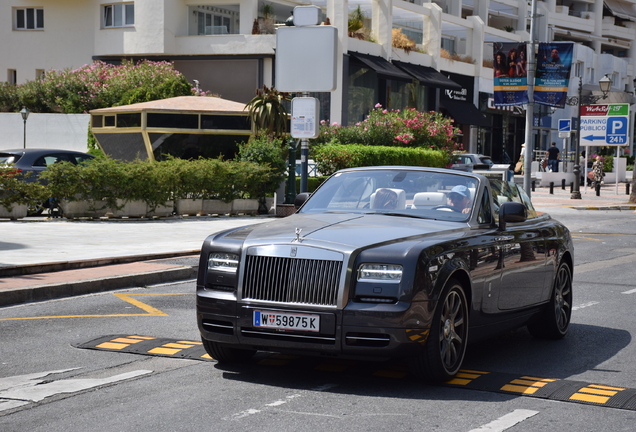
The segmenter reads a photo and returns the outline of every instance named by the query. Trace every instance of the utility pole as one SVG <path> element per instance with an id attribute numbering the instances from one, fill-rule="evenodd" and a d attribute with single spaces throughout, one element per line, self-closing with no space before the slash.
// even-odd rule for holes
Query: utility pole
<path id="1" fill-rule="evenodd" d="M 533 142 L 534 112 L 534 83 L 536 66 L 535 43 L 535 20 L 537 16 L 537 7 L 536 0 L 532 0 L 531 8 L 530 41 L 527 48 L 528 55 L 527 63 L 528 61 L 527 82 L 528 100 L 526 112 L 526 124 L 524 164 L 524 189 L 528 196 L 531 197 L 531 170 Z"/>

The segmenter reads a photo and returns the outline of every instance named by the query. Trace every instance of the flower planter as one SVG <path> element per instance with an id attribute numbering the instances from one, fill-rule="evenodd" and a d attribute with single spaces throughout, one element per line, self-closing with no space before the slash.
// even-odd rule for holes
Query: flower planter
<path id="1" fill-rule="evenodd" d="M 204 199 L 177 199 L 176 202 L 176 214 L 179 215 L 190 216 L 194 216 L 203 214 L 203 207 Z"/>
<path id="2" fill-rule="evenodd" d="M 117 208 L 113 209 L 109 209 L 104 215 L 108 217 L 113 217 L 117 218 L 122 217 L 130 217 L 135 218 L 147 216 L 146 215 L 148 211 L 146 203 L 142 201 L 126 201 L 117 199 Z"/>
<path id="3" fill-rule="evenodd" d="M 232 202 L 227 203 L 223 201 L 219 200 L 207 199 L 209 200 L 203 200 L 202 214 L 215 214 L 222 215 L 226 214 L 231 213 L 232 209 Z"/>
<path id="4" fill-rule="evenodd" d="M 8 218 L 12 220 L 17 220 L 15 219 L 23 218 L 27 216 L 27 204 L 14 204 L 11 206 L 11 210 L 7 210 L 4 205 L 0 205 L 0 218 Z"/>
<path id="5" fill-rule="evenodd" d="M 232 205 L 231 214 L 255 214 L 258 212 L 259 204 L 257 199 L 236 199 L 232 201 Z"/>
<path id="6" fill-rule="evenodd" d="M 276 216 L 279 217 L 286 217 L 291 215 L 295 213 L 296 209 L 294 205 L 295 204 L 277 204 L 276 207 Z"/>
<path id="7" fill-rule="evenodd" d="M 147 207 L 146 216 L 151 217 L 169 217 L 173 215 L 174 209 L 174 201 L 168 201 L 163 205 L 159 205 L 152 209 L 148 206 Z"/>
<path id="8" fill-rule="evenodd" d="M 58 203 L 64 217 L 69 219 L 82 218 L 97 218 L 102 216 L 109 210 L 102 201 L 98 203 L 91 201 L 72 201 L 62 200 Z"/>

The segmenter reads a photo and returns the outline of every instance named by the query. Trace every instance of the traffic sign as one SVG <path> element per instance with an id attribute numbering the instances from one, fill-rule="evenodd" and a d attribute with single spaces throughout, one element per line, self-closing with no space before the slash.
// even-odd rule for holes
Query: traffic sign
<path id="1" fill-rule="evenodd" d="M 604 146 L 617 145 L 627 145 L 628 141 L 629 108 L 629 104 L 598 104 L 581 106 L 581 116 L 580 133 L 581 139 L 587 141 L 587 145 L 600 145 Z"/>
<path id="2" fill-rule="evenodd" d="M 558 122 L 558 131 L 561 132 L 570 132 L 571 130 L 571 119 L 559 119 Z"/>

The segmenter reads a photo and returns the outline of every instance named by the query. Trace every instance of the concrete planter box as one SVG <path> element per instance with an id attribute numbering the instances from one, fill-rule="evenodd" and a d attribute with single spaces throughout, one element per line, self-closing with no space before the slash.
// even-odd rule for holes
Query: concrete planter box
<path id="1" fill-rule="evenodd" d="M 227 203 L 223 201 L 219 200 L 203 200 L 202 214 L 216 214 L 221 215 L 228 214 L 232 212 L 232 202 Z"/>
<path id="2" fill-rule="evenodd" d="M 0 218 L 8 218 L 12 220 L 17 220 L 15 219 L 23 218 L 27 216 L 27 204 L 14 204 L 11 206 L 11 210 L 7 210 L 3 205 L 0 205 Z"/>
<path id="3" fill-rule="evenodd" d="M 176 207 L 176 214 L 179 215 L 192 216 L 203 215 L 203 207 L 204 199 L 179 199 L 175 201 Z"/>
<path id="4" fill-rule="evenodd" d="M 59 206 L 62 211 L 62 215 L 66 218 L 70 219 L 79 218 L 98 218 L 111 210 L 106 207 L 105 203 L 88 201 L 74 201 L 60 200 Z"/>
<path id="5" fill-rule="evenodd" d="M 231 212 L 234 214 L 257 214 L 259 206 L 258 200 L 254 199 L 236 199 L 232 201 L 232 207 Z"/>
<path id="6" fill-rule="evenodd" d="M 174 201 L 168 201 L 163 205 L 159 205 L 152 209 L 151 207 L 147 206 L 146 216 L 151 217 L 169 217 L 173 215 L 174 209 Z"/>
<path id="7" fill-rule="evenodd" d="M 117 209 L 108 209 L 108 212 L 104 213 L 103 216 L 114 217 L 144 217 L 147 213 L 147 206 L 145 202 L 141 201 L 125 201 L 118 199 L 117 202 Z"/>
<path id="8" fill-rule="evenodd" d="M 291 215 L 295 213 L 296 209 L 294 205 L 292 204 L 277 204 L 276 207 L 276 216 L 279 217 L 286 217 Z"/>
<path id="9" fill-rule="evenodd" d="M 555 187 L 560 187 L 562 183 L 562 179 L 565 179 L 566 187 L 569 187 L 570 183 L 574 182 L 574 173 L 554 172 L 541 172 L 541 179 L 540 186 L 543 187 L 549 186 L 552 181 Z"/>

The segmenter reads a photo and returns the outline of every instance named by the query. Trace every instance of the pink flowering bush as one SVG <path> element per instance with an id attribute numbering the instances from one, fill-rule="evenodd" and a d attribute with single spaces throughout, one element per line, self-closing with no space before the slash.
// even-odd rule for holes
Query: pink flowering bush
<path id="1" fill-rule="evenodd" d="M 400 110 L 386 110 L 378 103 L 364 121 L 351 126 L 343 126 L 321 121 L 320 136 L 314 141 L 318 144 L 328 143 L 373 145 L 426 148 L 441 150 L 450 153 L 459 149 L 458 145 L 454 139 L 459 130 L 452 125 L 453 120 L 445 117 L 438 112 L 420 112 L 414 109 Z"/>
<path id="2" fill-rule="evenodd" d="M 34 112 L 84 113 L 93 109 L 124 105 L 186 95 L 207 95 L 194 88 L 180 72 L 174 69 L 173 64 L 169 62 L 154 62 L 145 60 L 139 62 L 125 61 L 120 65 L 113 65 L 98 61 L 72 70 L 68 69 L 61 71 L 54 70 L 48 71 L 43 79 L 29 82 L 16 86 L 0 85 L 0 111 L 19 111 L 24 105 Z"/>

